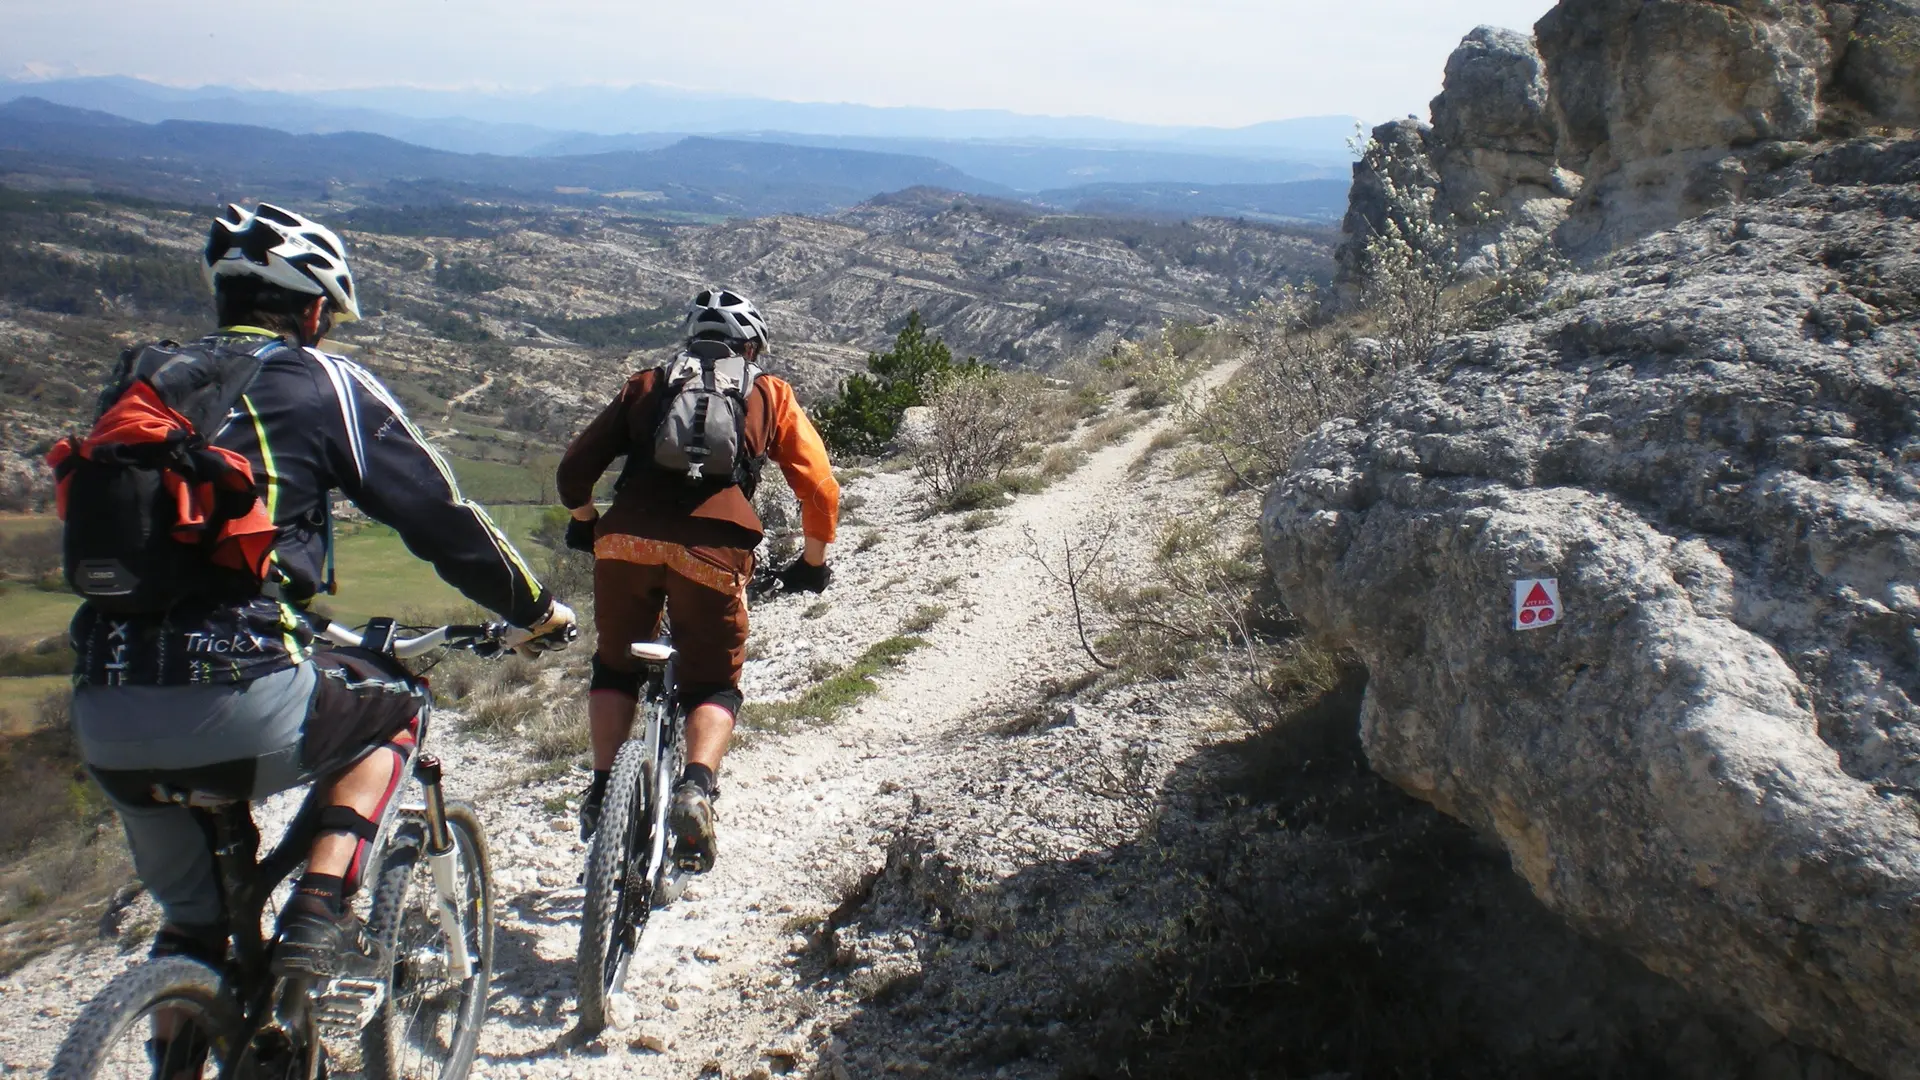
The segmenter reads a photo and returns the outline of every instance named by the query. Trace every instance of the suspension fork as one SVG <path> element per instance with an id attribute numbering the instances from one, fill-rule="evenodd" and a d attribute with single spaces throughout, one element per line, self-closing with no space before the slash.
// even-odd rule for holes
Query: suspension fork
<path id="1" fill-rule="evenodd" d="M 417 759 L 414 772 L 423 787 L 427 830 L 426 855 L 432 875 L 443 931 L 447 937 L 449 969 L 463 982 L 473 974 L 473 960 L 467 949 L 466 934 L 467 929 L 463 900 L 458 891 L 458 870 L 454 838 L 447 820 L 442 781 L 442 764 L 436 756 L 422 753 Z"/>

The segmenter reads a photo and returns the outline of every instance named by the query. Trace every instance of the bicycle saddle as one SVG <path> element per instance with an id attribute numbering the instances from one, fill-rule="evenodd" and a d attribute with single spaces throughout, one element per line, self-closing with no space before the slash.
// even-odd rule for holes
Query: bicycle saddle
<path id="1" fill-rule="evenodd" d="M 663 664 L 674 658 L 676 651 L 672 645 L 660 642 L 636 642 L 631 644 L 630 651 L 633 657 L 652 664 Z"/>

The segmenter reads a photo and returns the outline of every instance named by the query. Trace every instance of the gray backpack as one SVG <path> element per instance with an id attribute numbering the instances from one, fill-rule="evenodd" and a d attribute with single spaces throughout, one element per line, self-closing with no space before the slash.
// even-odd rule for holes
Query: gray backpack
<path id="1" fill-rule="evenodd" d="M 702 355 L 711 350 L 686 351 L 661 368 L 665 389 L 654 430 L 651 460 L 657 468 L 680 476 L 688 486 L 711 487 L 738 485 L 749 496 L 753 495 L 765 458 L 752 452 L 745 432 L 748 400 L 761 371 L 743 357 Z"/>

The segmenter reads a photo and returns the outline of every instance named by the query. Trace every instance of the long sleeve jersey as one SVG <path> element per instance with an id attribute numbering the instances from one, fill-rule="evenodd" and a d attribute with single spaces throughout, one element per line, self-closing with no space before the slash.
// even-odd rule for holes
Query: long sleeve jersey
<path id="1" fill-rule="evenodd" d="M 688 488 L 662 469 L 632 469 L 598 528 L 598 535 L 623 534 L 682 544 L 754 548 L 762 537 L 762 524 L 747 497 L 735 486 Z M 761 373 L 754 381 L 745 419 L 745 433 L 750 452 L 770 458 L 779 466 L 799 500 L 805 535 L 824 542 L 835 540 L 840 494 L 822 439 L 796 400 L 792 387 L 779 377 Z M 668 387 L 660 367 L 636 372 L 597 417 L 572 441 L 557 470 L 557 491 L 569 510 L 591 502 L 595 484 L 615 459 L 632 453 L 650 454 L 661 405 Z"/>
<path id="2" fill-rule="evenodd" d="M 168 684 L 245 681 L 295 666 L 309 655 L 311 637 L 295 609 L 308 603 L 328 581 L 331 493 L 338 490 L 375 520 L 395 528 L 411 553 L 431 563 L 440 576 L 469 599 L 522 627 L 544 619 L 553 602 L 515 548 L 481 508 L 462 497 L 450 468 L 407 417 L 391 393 L 365 367 L 316 349 L 284 345 L 261 352 L 261 369 L 210 442 L 246 457 L 277 533 L 271 563 L 278 594 L 238 603 L 182 604 L 164 616 L 112 616 L 82 605 L 71 632 L 78 657 L 77 680 L 97 684 Z M 229 328 L 216 335 L 244 348 L 261 348 L 275 335 L 249 328 Z"/>

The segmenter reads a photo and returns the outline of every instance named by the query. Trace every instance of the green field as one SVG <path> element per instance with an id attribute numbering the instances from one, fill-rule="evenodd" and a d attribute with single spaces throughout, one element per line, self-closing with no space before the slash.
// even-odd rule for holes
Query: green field
<path id="1" fill-rule="evenodd" d="M 51 514 L 34 514 L 15 512 L 0 512 L 0 541 L 5 541 L 17 536 L 44 531 L 52 531 L 58 527 L 57 521 Z"/>
<path id="2" fill-rule="evenodd" d="M 44 591 L 22 583 L 0 583 L 0 638 L 36 641 L 65 631 L 78 605 L 78 599 L 70 593 Z"/>
<path id="3" fill-rule="evenodd" d="M 490 508 L 495 503 L 528 503 L 554 498 L 553 477 L 558 456 L 543 456 L 530 465 L 457 457 L 450 458 L 449 462 L 459 482 L 463 495 Z"/>
<path id="4" fill-rule="evenodd" d="M 0 678 L 0 734 L 20 734 L 30 729 L 37 719 L 41 700 L 49 694 L 65 690 L 71 685 L 67 676 L 49 676 L 28 678 Z"/>
<path id="5" fill-rule="evenodd" d="M 376 614 L 425 620 L 451 618 L 472 612 L 472 605 L 438 578 L 429 564 L 412 556 L 393 529 L 377 525 L 343 526 L 337 548 L 337 577 L 342 588 L 337 596 L 321 598 L 315 606 L 337 620 L 357 624 Z M 0 638 L 28 643 L 63 633 L 79 604 L 71 593 L 44 591 L 19 582 L 0 583 Z M 550 552 L 530 537 L 547 508 L 530 505 L 509 505 L 490 508 L 494 520 L 506 531 L 536 574 L 545 573 Z M 42 679 L 0 679 L 0 700 L 26 703 L 29 712 L 45 691 Z M 0 519 L 0 529 L 15 532 L 52 527 L 50 516 L 9 515 Z"/>
<path id="6" fill-rule="evenodd" d="M 438 578 L 430 564 L 412 556 L 394 529 L 370 523 L 340 537 L 337 543 L 337 578 L 341 589 L 335 596 L 322 598 L 315 605 L 336 620 L 357 624 L 374 615 L 405 617 L 419 621 L 444 620 L 471 611 L 473 605 Z M 537 575 L 545 571 L 549 550 L 533 541 L 530 535 L 546 508 L 537 506 L 511 505 L 490 508 L 490 514 L 514 543 Z"/>

